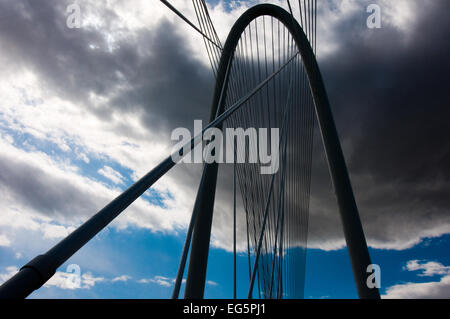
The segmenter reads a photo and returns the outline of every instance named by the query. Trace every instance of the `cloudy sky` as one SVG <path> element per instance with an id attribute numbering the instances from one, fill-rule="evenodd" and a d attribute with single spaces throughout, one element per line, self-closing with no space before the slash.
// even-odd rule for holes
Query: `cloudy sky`
<path id="1" fill-rule="evenodd" d="M 169 135 L 175 127 L 193 127 L 193 119 L 208 119 L 214 79 L 201 37 L 157 0 L 110 1 L 54 0 L 0 0 L 0 205 L 0 282 L 5 281 L 30 259 L 50 248 L 168 155 L 173 145 Z M 386 297 L 450 297 L 450 149 L 448 124 L 450 99 L 448 84 L 450 45 L 450 1 L 444 0 L 318 0 L 318 57 L 345 154 L 373 261 L 381 266 L 381 293 Z M 174 169 L 59 269 L 56 275 L 31 297 L 70 298 L 166 298 L 170 295 L 202 166 L 182 164 Z M 356 298 L 356 294 L 342 230 L 320 139 L 317 133 L 314 152 L 305 298 Z M 231 197 L 225 181 L 218 189 L 205 297 L 223 298 L 232 296 L 231 226 L 227 221 Z M 212 19 L 223 43 L 234 21 L 249 7 L 259 2 L 272 2 L 287 8 L 286 1 L 235 1 L 216 0 L 208 2 Z M 382 29 L 370 29 L 366 27 L 367 5 L 377 3 L 382 9 Z M 67 28 L 67 6 L 76 2 L 81 10 L 81 28 Z M 194 21 L 195 13 L 190 0 L 171 0 L 173 4 Z M 248 280 L 246 272 L 239 274 L 238 294 L 244 296 Z M 69 279 L 74 269 L 81 271 L 81 282 L 74 286 Z M 246 270 L 246 256 L 238 257 L 238 267 Z"/>

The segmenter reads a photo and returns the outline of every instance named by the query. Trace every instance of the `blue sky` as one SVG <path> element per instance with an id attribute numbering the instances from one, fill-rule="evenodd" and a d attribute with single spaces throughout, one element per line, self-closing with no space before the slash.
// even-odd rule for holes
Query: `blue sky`
<path id="1" fill-rule="evenodd" d="M 125 0 L 104 4 L 88 0 L 79 1 L 83 14 L 83 28 L 66 29 L 65 10 L 69 0 L 0 2 L 0 12 L 6 13 L 0 24 L 0 205 L 0 282 L 5 281 L 30 259 L 46 251 L 168 155 L 171 149 L 170 132 L 177 126 L 192 127 L 194 119 L 206 119 L 213 88 L 213 77 L 201 38 L 162 5 L 138 0 L 131 8 Z M 373 261 L 381 267 L 381 293 L 390 297 L 450 297 L 450 237 L 448 147 L 445 125 L 447 102 L 445 66 L 435 66 L 448 49 L 435 39 L 448 38 L 448 19 L 441 19 L 449 4 L 447 0 L 435 1 L 425 8 L 416 0 L 399 1 L 377 0 L 383 10 L 383 29 L 376 31 L 365 28 L 367 1 L 329 0 L 319 13 L 319 59 L 347 161 Z M 46 286 L 32 294 L 31 298 L 166 298 L 170 297 L 200 175 L 200 165 L 178 166 L 61 267 L 56 275 Z M 313 164 L 314 175 L 306 268 L 305 298 L 357 298 L 356 290 L 323 152 L 318 146 Z M 228 298 L 232 296 L 232 262 L 229 215 L 231 203 L 225 177 L 217 193 L 205 298 Z M 253 2 L 211 1 L 211 15 L 222 41 L 238 16 Z M 238 257 L 238 297 L 246 297 L 248 284 L 247 256 L 241 252 Z M 81 281 L 76 287 L 70 285 L 69 265 L 79 265 Z M 191 17 L 195 16 L 190 1 L 173 0 L 174 5 Z M 427 30 L 426 35 L 418 36 L 417 30 Z M 438 20 L 444 26 L 431 28 Z M 422 49 L 426 44 L 431 49 L 425 53 Z M 240 248 L 245 247 L 245 241 L 239 240 Z M 410 112 L 405 116 L 405 104 Z"/>
<path id="2" fill-rule="evenodd" d="M 76 264 L 80 266 L 81 274 L 88 274 L 99 279 L 94 285 L 85 288 L 69 289 L 59 286 L 46 286 L 32 294 L 31 298 L 169 298 L 171 294 L 185 235 L 183 230 L 175 234 L 153 233 L 135 226 L 120 230 L 110 227 L 101 232 L 58 270 L 66 273 L 68 264 Z M 417 260 L 421 263 L 435 261 L 445 265 L 450 265 L 450 256 L 442 253 L 450 247 L 450 235 L 444 235 L 437 238 L 427 239 L 409 249 L 400 250 L 370 249 L 372 261 L 381 266 L 381 293 L 386 294 L 387 289 L 398 284 L 437 282 L 445 274 L 438 274 L 431 276 L 420 276 L 421 272 L 406 269 L 407 261 Z M 345 248 L 326 252 L 320 249 L 308 249 L 306 267 L 305 298 L 357 298 L 350 262 L 347 250 Z M 26 134 L 17 134 L 3 125 L 1 131 L 3 135 L 7 134 L 13 138 L 15 147 L 26 149 L 32 144 L 34 151 L 38 150 L 61 160 L 69 160 L 80 168 L 82 174 L 112 187 L 117 186 L 111 180 L 98 173 L 99 169 L 107 165 L 113 168 L 123 176 L 124 183 L 121 189 L 125 189 L 131 182 L 130 171 L 111 161 L 93 159 L 88 164 L 63 151 L 57 146 L 51 143 L 43 143 Z M 233 254 L 222 249 L 212 248 L 210 252 L 207 277 L 208 282 L 205 292 L 205 298 L 229 298 L 232 293 L 232 272 Z M 19 256 L 9 247 L 0 247 L 0 268 L 5 274 L 12 265 L 19 267 L 41 251 L 35 251 Z M 238 297 L 245 298 L 248 290 L 247 254 L 240 253 L 237 260 L 238 270 Z M 145 195 L 145 199 L 157 205 L 163 205 L 158 191 L 153 190 L 150 194 Z M 57 242 L 53 240 L 48 242 L 48 247 Z M 97 262 L 91 264 L 93 255 Z"/>
<path id="3" fill-rule="evenodd" d="M 61 267 L 60 271 L 66 270 L 68 264 L 76 263 L 80 265 L 82 273 L 91 272 L 95 278 L 99 276 L 105 278 L 88 289 L 63 289 L 55 287 L 45 287 L 33 293 L 32 298 L 170 298 L 173 286 L 165 286 L 155 282 L 139 283 L 140 279 L 151 279 L 157 276 L 171 278 L 175 277 L 179 257 L 184 240 L 184 236 L 161 235 L 153 234 L 137 229 L 131 229 L 126 232 L 104 231 Z M 308 253 L 306 268 L 305 298 L 358 298 L 346 249 L 329 252 L 324 252 L 320 250 L 310 249 Z M 450 242 L 449 235 L 441 238 L 427 240 L 414 248 L 402 251 L 370 250 L 373 261 L 381 266 L 381 293 L 385 294 L 387 288 L 397 284 L 436 282 L 443 276 L 420 277 L 420 271 L 409 271 L 405 268 L 407 261 L 418 259 L 424 261 L 439 261 L 445 265 L 450 264 L 449 257 L 442 254 L 449 246 Z M 232 294 L 232 269 L 233 255 L 220 249 L 210 250 L 207 279 L 215 282 L 207 285 L 205 292 L 205 298 L 230 298 Z M 238 297 L 243 298 L 248 294 L 247 256 L 240 254 L 238 258 Z M 13 259 L 17 265 L 24 264 L 28 259 L 23 257 L 17 259 L 7 249 L 1 248 L 0 253 L 2 270 L 10 265 Z M 99 260 L 106 259 L 111 266 L 108 271 L 99 273 L 97 267 L 90 267 L 86 260 L 93 252 Z M 123 276 L 123 273 L 131 277 L 125 281 L 110 282 L 114 278 Z"/>

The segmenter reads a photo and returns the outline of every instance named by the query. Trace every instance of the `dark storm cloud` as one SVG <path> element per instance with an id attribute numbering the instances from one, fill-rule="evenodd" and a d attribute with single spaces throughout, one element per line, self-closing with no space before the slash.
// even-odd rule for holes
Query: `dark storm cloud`
<path id="1" fill-rule="evenodd" d="M 89 48 L 89 44 L 99 46 L 104 49 L 106 45 L 105 41 L 100 32 L 91 28 L 69 29 L 66 25 L 66 16 L 65 11 L 69 1 L 1 1 L 0 8 L 3 17 L 0 29 L 0 37 L 3 49 L 1 53 L 7 55 L 11 64 L 15 67 L 28 68 L 39 74 L 63 96 L 82 101 L 86 100 L 89 92 L 94 92 L 98 94 L 105 94 L 113 82 L 117 81 L 116 70 L 122 71 L 126 65 L 120 62 L 127 60 L 131 63 L 136 60 L 136 53 L 125 46 L 115 55 L 111 55 L 105 50 L 93 50 Z M 112 18 L 114 13 L 105 10 L 104 14 Z"/>
<path id="2" fill-rule="evenodd" d="M 130 89 L 125 92 L 113 101 L 113 107 L 125 110 L 129 107 L 143 110 L 142 119 L 146 126 L 154 130 L 167 127 L 171 129 L 182 126 L 192 128 L 194 119 L 201 119 L 205 121 L 209 116 L 210 106 L 214 81 L 211 70 L 194 58 L 193 54 L 186 44 L 186 40 L 180 35 L 175 32 L 172 25 L 164 20 L 160 25 L 149 34 L 148 30 L 140 31 L 139 42 L 145 43 L 151 53 L 149 57 L 141 60 L 138 67 L 129 78 Z"/>
<path id="3" fill-rule="evenodd" d="M 82 189 L 61 176 L 52 176 L 40 167 L 26 162 L 20 158 L 12 158 L 1 153 L 0 158 L 0 191 L 5 198 L 14 198 L 16 202 L 23 203 L 27 206 L 47 216 L 62 218 L 73 222 L 91 215 L 100 207 L 102 200 L 90 193 L 88 189 Z"/>
<path id="4" fill-rule="evenodd" d="M 450 20 L 446 17 L 450 9 L 450 2 L 443 0 L 428 2 L 428 6 L 421 5 L 415 21 L 409 21 L 410 27 L 405 32 L 388 25 L 379 30 L 365 29 L 362 11 L 347 21 L 343 21 L 335 31 L 341 44 L 339 50 L 321 63 L 323 73 L 347 160 L 362 218 L 370 243 L 402 247 L 410 245 L 421 237 L 437 235 L 450 229 L 450 145 L 449 141 L 450 95 L 448 76 L 450 69 L 448 58 L 450 54 Z M 331 216 L 333 210 L 316 208 L 323 213 L 317 213 L 318 222 L 313 215 L 311 224 L 319 229 L 324 227 L 323 214 Z M 330 237 L 340 238 L 336 232 L 329 232 Z"/>
<path id="5" fill-rule="evenodd" d="M 35 72 L 50 85 L 62 97 L 86 106 L 100 117 L 106 119 L 115 112 L 135 112 L 140 114 L 144 126 L 154 133 L 164 129 L 165 135 L 177 126 L 192 126 L 193 119 L 208 118 L 213 85 L 212 72 L 195 58 L 182 36 L 176 32 L 174 25 L 164 19 L 157 27 L 150 30 L 144 27 L 133 31 L 134 36 L 118 40 L 114 45 L 114 50 L 110 49 L 105 32 L 131 31 L 122 29 L 112 31 L 111 26 L 118 17 L 114 12 L 105 8 L 100 14 L 107 24 L 100 30 L 90 26 L 77 29 L 69 29 L 66 25 L 66 8 L 70 1 L 17 1 L 11 2 L 1 1 L 0 10 L 4 18 L 0 25 L 0 39 L 7 62 L 17 68 L 29 68 Z M 113 99 L 108 104 L 95 107 L 90 99 L 91 93 Z M 122 91 L 118 87 L 125 83 L 130 89 Z M 81 5 L 81 12 L 87 9 Z M 133 127 L 127 126 L 132 132 Z"/>

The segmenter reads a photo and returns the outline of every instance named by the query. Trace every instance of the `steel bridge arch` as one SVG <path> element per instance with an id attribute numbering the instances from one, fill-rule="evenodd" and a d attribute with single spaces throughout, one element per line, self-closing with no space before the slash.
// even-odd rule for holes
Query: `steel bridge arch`
<path id="1" fill-rule="evenodd" d="M 226 40 L 219 63 L 210 116 L 210 122 L 224 112 L 228 83 L 227 71 L 231 66 L 234 53 L 243 32 L 252 21 L 261 16 L 270 16 L 277 19 L 288 29 L 296 44 L 305 68 L 319 127 L 338 204 L 345 237 L 351 261 L 353 273 L 359 297 L 363 298 L 376 299 L 380 298 L 378 288 L 369 288 L 366 282 L 368 274 L 366 269 L 371 263 L 366 241 L 343 154 L 322 76 L 313 50 L 302 28 L 290 13 L 278 6 L 271 4 L 259 4 L 245 11 L 234 24 Z M 218 163 L 205 164 L 194 208 L 198 212 L 193 228 L 191 251 L 185 291 L 185 298 L 203 298 L 214 205 L 218 168 Z"/>
<path id="2" fill-rule="evenodd" d="M 379 298 L 378 288 L 371 289 L 366 285 L 367 269 L 371 263 L 364 234 L 359 216 L 345 162 L 326 92 L 317 62 L 312 49 L 302 29 L 293 17 L 282 8 L 268 4 L 262 4 L 249 9 L 237 20 L 227 39 L 220 62 L 211 111 L 211 126 L 220 124 L 226 118 L 223 104 L 219 105 L 220 95 L 228 85 L 226 71 L 231 61 L 236 44 L 242 32 L 249 23 L 260 16 L 266 15 L 274 17 L 284 24 L 293 37 L 303 61 L 313 99 L 315 111 L 322 137 L 332 180 L 335 191 L 358 292 L 361 298 Z M 169 156 L 57 244 L 45 253 L 36 257 L 23 266 L 20 271 L 0 286 L 0 298 L 24 298 L 40 287 L 53 276 L 58 268 L 173 167 L 176 163 Z M 204 289 L 217 177 L 218 163 L 212 163 L 205 166 L 194 206 L 193 216 L 197 215 L 192 226 L 194 231 L 185 294 L 185 298 L 202 298 Z M 195 145 L 194 138 L 191 142 L 191 150 Z M 241 105 L 236 103 L 235 109 Z"/>

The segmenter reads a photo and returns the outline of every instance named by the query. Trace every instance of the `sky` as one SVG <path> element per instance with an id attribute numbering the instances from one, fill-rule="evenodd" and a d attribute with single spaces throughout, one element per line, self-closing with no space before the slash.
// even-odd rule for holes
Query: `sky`
<path id="1" fill-rule="evenodd" d="M 214 79 L 201 37 L 157 0 L 110 1 L 36 0 L 0 1 L 0 223 L 0 282 L 5 281 L 33 257 L 46 251 L 165 158 L 173 147 L 170 132 L 177 127 L 193 127 L 193 119 L 208 119 Z M 444 0 L 318 0 L 318 60 L 329 96 L 373 262 L 381 267 L 381 295 L 386 298 L 450 298 L 450 149 L 448 124 L 450 99 L 448 92 L 450 20 L 450 1 Z M 166 298 L 170 297 L 201 171 L 201 164 L 179 164 L 62 266 L 46 285 L 32 294 L 30 298 Z M 317 131 L 314 148 L 305 289 L 305 298 L 357 298 L 345 242 L 320 137 Z M 232 255 L 230 215 L 232 198 L 226 174 L 221 169 L 215 207 L 205 298 L 226 298 L 232 296 Z M 215 1 L 208 2 L 211 18 L 223 43 L 233 23 L 249 7 L 260 2 L 271 2 L 287 8 L 286 1 Z M 243 220 L 241 215 L 238 236 L 238 297 L 245 297 L 248 281 Z M 374 3 L 381 7 L 382 28 L 367 29 L 367 6 Z M 81 28 L 67 28 L 67 7 L 74 2 L 81 8 Z M 195 22 L 195 14 L 191 1 L 171 0 L 172 4 Z M 73 284 L 73 274 L 79 270 L 81 281 Z"/>

